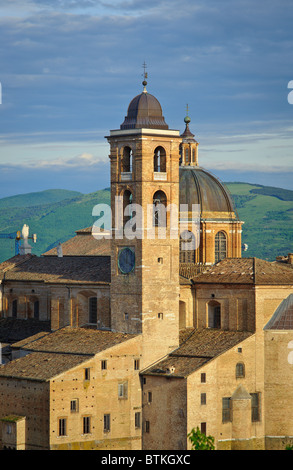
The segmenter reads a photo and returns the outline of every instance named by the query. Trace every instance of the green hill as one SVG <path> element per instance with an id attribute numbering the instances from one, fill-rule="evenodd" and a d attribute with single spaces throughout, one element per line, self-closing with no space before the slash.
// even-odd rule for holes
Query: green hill
<path id="1" fill-rule="evenodd" d="M 75 230 L 83 228 L 92 225 L 95 219 L 92 215 L 92 210 L 95 205 L 101 203 L 109 203 L 110 199 L 110 191 L 106 189 L 85 195 L 73 192 L 73 194 L 78 196 L 65 199 L 50 203 L 42 204 L 38 204 L 40 200 L 40 193 L 31 193 L 29 199 L 29 206 L 25 207 L 9 207 L 5 208 L 1 207 L 1 198 L 0 201 L 0 225 L 1 229 L 0 233 L 11 233 L 21 229 L 25 223 L 29 226 L 30 235 L 36 232 L 37 238 L 37 243 L 32 245 L 34 254 L 40 255 L 52 247 L 67 240 L 75 235 Z M 14 241 L 9 239 L 4 239 L 0 238 L 0 262 L 14 255 Z M 34 196 L 37 204 L 33 205 Z M 11 198 L 5 198 L 8 203 Z"/>
<path id="2" fill-rule="evenodd" d="M 9 207 L 27 207 L 58 202 L 67 199 L 73 199 L 71 198 L 82 196 L 82 193 L 74 191 L 55 189 L 46 190 L 39 192 L 35 192 L 17 195 L 0 199 L 0 209 L 5 209 Z"/>
<path id="3" fill-rule="evenodd" d="M 243 225 L 242 242 L 248 244 L 248 250 L 242 254 L 245 257 L 254 256 L 272 261 L 279 255 L 286 255 L 293 250 L 293 191 L 265 186 L 242 183 L 226 183 L 226 185 L 232 195 L 240 219 L 245 222 Z"/>
<path id="4" fill-rule="evenodd" d="M 88 194 L 83 194 L 74 191 L 54 190 L 32 193 L 0 199 L 0 233 L 9 233 L 21 230 L 24 224 L 29 225 L 30 233 L 37 233 L 37 243 L 33 245 L 33 252 L 38 255 L 75 235 L 75 230 L 91 226 L 96 218 L 92 216 L 92 210 L 95 205 L 101 203 L 110 203 L 110 195 L 109 188 Z M 248 245 L 248 249 L 242 256 L 255 256 L 263 259 L 274 260 L 279 255 L 286 255 L 293 250 L 293 191 L 244 183 L 226 183 L 235 203 L 238 214 L 241 220 L 245 222 L 243 226 L 242 241 Z M 0 262 L 14 255 L 14 240 L 0 239 Z"/>

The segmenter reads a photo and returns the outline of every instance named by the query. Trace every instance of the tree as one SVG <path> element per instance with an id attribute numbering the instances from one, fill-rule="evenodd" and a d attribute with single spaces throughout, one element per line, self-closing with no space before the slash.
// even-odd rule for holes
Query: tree
<path id="1" fill-rule="evenodd" d="M 195 431 L 194 427 L 187 436 L 191 442 L 192 448 L 192 450 L 215 450 L 214 443 L 214 438 L 211 436 L 207 436 L 203 433 L 201 433 L 198 427 Z"/>

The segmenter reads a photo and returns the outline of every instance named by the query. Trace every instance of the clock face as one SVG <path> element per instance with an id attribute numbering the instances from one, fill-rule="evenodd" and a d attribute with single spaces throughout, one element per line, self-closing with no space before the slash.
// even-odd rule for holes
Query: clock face
<path id="1" fill-rule="evenodd" d="M 119 269 L 122 274 L 128 274 L 133 271 L 135 264 L 135 254 L 133 250 L 128 247 L 122 249 L 119 253 L 118 258 L 118 265 Z"/>

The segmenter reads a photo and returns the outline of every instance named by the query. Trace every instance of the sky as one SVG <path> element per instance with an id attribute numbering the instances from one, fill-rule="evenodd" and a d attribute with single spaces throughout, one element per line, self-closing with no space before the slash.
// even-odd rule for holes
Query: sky
<path id="1" fill-rule="evenodd" d="M 147 90 L 160 101 L 168 128 L 183 131 L 187 103 L 191 120 L 190 128 L 199 144 L 199 164 L 224 181 L 241 181 L 293 189 L 293 98 L 290 104 L 288 83 L 293 87 L 293 0 L 147 0 L 0 0 L 0 197 L 57 188 L 89 193 L 109 186 L 109 147 L 106 137 L 110 130 L 120 128 L 132 98 L 142 92 L 143 62 L 147 64 L 148 81 Z"/>

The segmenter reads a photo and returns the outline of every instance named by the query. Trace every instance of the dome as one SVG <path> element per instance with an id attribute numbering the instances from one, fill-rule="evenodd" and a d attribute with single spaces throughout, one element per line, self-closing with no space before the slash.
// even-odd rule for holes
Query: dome
<path id="1" fill-rule="evenodd" d="M 162 109 L 160 104 L 158 100 L 152 95 L 145 91 L 138 95 L 132 99 L 129 105 L 127 115 L 123 123 L 121 124 L 120 129 L 150 128 L 153 129 L 169 129 L 162 114 Z"/>
<path id="2" fill-rule="evenodd" d="M 233 203 L 227 189 L 218 179 L 206 170 L 200 167 L 181 166 L 179 170 L 179 204 L 188 204 L 188 211 L 192 212 L 192 204 L 199 204 L 201 208 L 201 214 L 214 212 L 219 214 L 213 214 L 213 218 L 222 218 L 227 217 L 227 213 L 230 213 L 230 217 L 235 217 Z"/>

